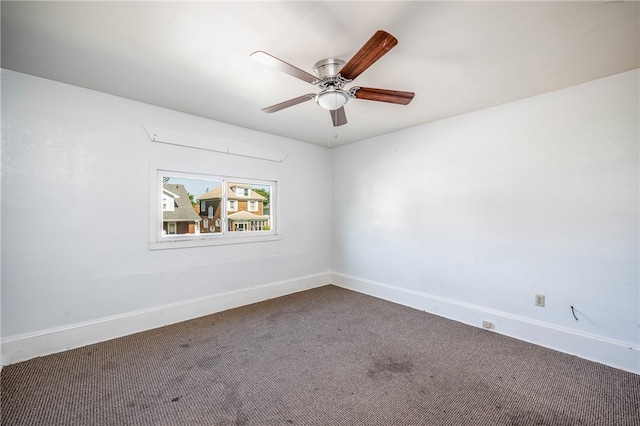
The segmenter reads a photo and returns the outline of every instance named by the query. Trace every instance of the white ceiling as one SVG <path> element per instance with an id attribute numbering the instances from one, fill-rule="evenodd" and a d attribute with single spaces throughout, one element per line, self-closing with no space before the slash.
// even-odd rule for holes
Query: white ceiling
<path id="1" fill-rule="evenodd" d="M 310 2 L 1 2 L 2 68 L 76 85 L 208 118 L 324 146 L 335 146 L 559 89 L 640 67 L 639 2 L 361 2 L 320 1 Z M 357 85 L 415 92 L 414 101 L 406 106 L 352 99 L 345 107 L 349 124 L 334 129 L 329 113 L 311 101 L 269 115 L 260 109 L 317 90 L 314 86 L 260 64 L 249 57 L 253 51 L 263 50 L 312 74 L 315 62 L 334 56 L 347 60 L 379 29 L 389 31 L 400 43 L 354 81 Z"/>

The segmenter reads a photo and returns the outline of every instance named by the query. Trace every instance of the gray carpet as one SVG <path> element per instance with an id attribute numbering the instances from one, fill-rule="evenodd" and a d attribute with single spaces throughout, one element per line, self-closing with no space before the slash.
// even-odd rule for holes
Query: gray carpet
<path id="1" fill-rule="evenodd" d="M 4 367 L 1 377 L 1 403 L 2 425 L 501 425 L 640 425 L 640 380 L 639 376 L 333 286 L 327 286 L 198 319 Z"/>

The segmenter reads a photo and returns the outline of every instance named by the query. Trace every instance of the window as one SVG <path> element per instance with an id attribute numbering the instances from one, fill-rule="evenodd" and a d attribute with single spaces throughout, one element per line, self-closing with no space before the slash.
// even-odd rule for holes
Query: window
<path id="1" fill-rule="evenodd" d="M 225 244 L 279 239 L 277 223 L 277 215 L 276 196 L 277 182 L 272 180 L 261 180 L 179 172 L 152 168 L 152 202 L 150 232 L 150 248 L 155 249 Z"/>
<path id="2" fill-rule="evenodd" d="M 237 186 L 233 189 L 235 189 L 236 196 L 237 195 L 241 197 L 248 197 L 250 194 L 250 189 L 246 187 L 239 187 Z"/>
<path id="3" fill-rule="evenodd" d="M 175 222 L 169 222 L 167 225 L 168 230 L 168 234 L 172 235 L 175 234 L 176 234 L 176 229 L 177 227 Z"/>
<path id="4" fill-rule="evenodd" d="M 267 221 L 252 221 L 251 224 L 251 230 L 254 231 L 265 230 L 267 229 L 266 222 Z"/>
<path id="5" fill-rule="evenodd" d="M 162 210 L 165 211 L 174 211 L 176 194 L 174 194 L 167 190 L 163 189 L 162 196 Z"/>

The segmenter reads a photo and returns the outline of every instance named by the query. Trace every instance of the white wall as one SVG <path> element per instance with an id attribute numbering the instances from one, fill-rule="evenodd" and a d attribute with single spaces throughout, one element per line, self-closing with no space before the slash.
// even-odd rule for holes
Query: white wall
<path id="1" fill-rule="evenodd" d="M 568 89 L 329 150 L 2 69 L 1 290 L 2 363 L 6 364 L 326 283 L 334 283 L 478 326 L 485 320 L 493 321 L 495 331 L 639 373 L 640 294 L 639 289 L 638 70 Z M 149 166 L 153 163 L 188 165 L 217 173 L 281 180 L 283 240 L 262 243 L 172 250 L 149 250 Z M 254 143 L 289 154 L 283 163 L 279 163 L 150 142 L 143 124 Z M 533 305 L 534 293 L 545 293 L 547 306 L 541 309 Z M 571 315 L 570 306 L 577 308 L 578 322 Z M 300 206 L 315 206 L 300 213 Z"/>
<path id="2" fill-rule="evenodd" d="M 335 283 L 479 326 L 485 318 L 493 322 L 495 331 L 640 373 L 639 226 L 639 74 L 637 70 L 574 87 L 333 149 L 332 154 L 332 269 Z M 545 308 L 533 306 L 536 292 L 546 294 Z M 579 320 L 574 319 L 570 306 L 574 306 Z"/>
<path id="3" fill-rule="evenodd" d="M 2 70 L 2 312 L 3 364 L 176 321 L 241 304 L 330 282 L 330 206 L 330 150 L 59 83 Z M 282 240 L 269 242 L 169 250 L 149 250 L 149 213 L 150 169 L 151 163 L 195 169 L 223 175 L 280 180 Z M 154 126 L 237 140 L 288 153 L 282 163 L 151 142 L 142 125 Z"/>

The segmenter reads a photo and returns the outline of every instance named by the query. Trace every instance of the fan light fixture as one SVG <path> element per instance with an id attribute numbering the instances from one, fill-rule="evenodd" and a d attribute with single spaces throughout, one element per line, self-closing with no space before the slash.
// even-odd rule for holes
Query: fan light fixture
<path id="1" fill-rule="evenodd" d="M 324 91 L 317 95 L 316 102 L 323 108 L 330 111 L 336 110 L 340 108 L 347 103 L 349 99 L 349 95 L 345 91 L 341 90 L 331 89 L 331 88 Z"/>
<path id="2" fill-rule="evenodd" d="M 263 51 L 256 51 L 250 55 L 256 60 L 270 67 L 288 74 L 298 79 L 316 86 L 320 89 L 320 93 L 310 93 L 261 109 L 267 113 L 273 113 L 302 103 L 313 99 L 324 109 L 329 111 L 334 127 L 341 126 L 347 124 L 347 120 L 344 106 L 350 98 L 406 105 L 413 99 L 415 93 L 392 90 L 354 86 L 347 90 L 343 90 L 344 86 L 350 83 L 395 46 L 398 42 L 395 37 L 383 30 L 378 30 L 351 58 L 348 62 L 337 58 L 329 58 L 317 62 L 314 67 L 315 76 L 306 72 Z"/>

